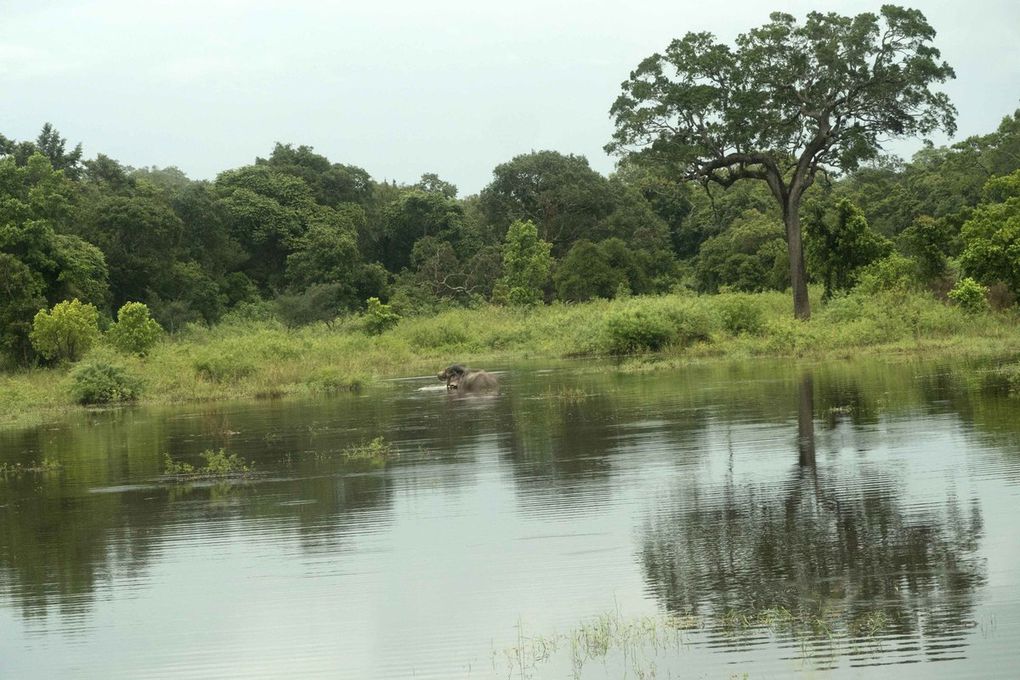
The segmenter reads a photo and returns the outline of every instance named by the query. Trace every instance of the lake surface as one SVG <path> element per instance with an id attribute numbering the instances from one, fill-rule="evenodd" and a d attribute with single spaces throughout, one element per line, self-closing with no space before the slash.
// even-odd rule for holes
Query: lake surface
<path id="1" fill-rule="evenodd" d="M 0 678 L 307 677 L 356 678 L 658 678 L 890 677 L 906 678 L 1017 677 L 1020 636 L 1020 398 L 1003 393 L 982 364 L 962 366 L 911 361 L 799 364 L 761 361 L 634 375 L 587 363 L 504 367 L 500 396 L 468 399 L 433 389 L 434 378 L 412 378 L 329 399 L 122 409 L 84 414 L 42 427 L 0 433 L 0 465 L 55 460 L 60 468 L 0 477 Z M 163 476 L 164 456 L 201 465 L 200 451 L 222 448 L 255 463 L 255 474 L 243 480 L 179 483 Z M 381 468 L 346 462 L 343 450 L 382 435 L 400 455 Z"/>

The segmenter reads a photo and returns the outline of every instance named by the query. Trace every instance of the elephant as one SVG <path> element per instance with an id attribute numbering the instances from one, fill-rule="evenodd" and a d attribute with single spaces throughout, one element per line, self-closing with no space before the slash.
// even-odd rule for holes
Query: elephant
<path id="1" fill-rule="evenodd" d="M 456 389 L 462 392 L 479 392 L 495 390 L 498 388 L 498 381 L 494 375 L 483 370 L 472 370 L 460 364 L 453 364 L 437 375 L 438 380 L 445 381 L 448 389 Z"/>

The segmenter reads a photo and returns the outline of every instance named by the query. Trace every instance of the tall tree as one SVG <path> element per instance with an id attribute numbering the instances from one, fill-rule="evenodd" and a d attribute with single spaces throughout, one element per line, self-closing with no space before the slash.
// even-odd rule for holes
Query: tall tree
<path id="1" fill-rule="evenodd" d="M 277 143 L 268 159 L 256 158 L 256 165 L 267 165 L 278 171 L 303 179 L 310 188 L 316 201 L 321 204 L 336 207 L 343 203 L 350 202 L 365 206 L 372 200 L 373 182 L 369 174 L 360 167 L 330 162 L 325 156 L 315 153 L 312 147 L 304 145 L 295 148 L 290 144 Z"/>
<path id="2" fill-rule="evenodd" d="M 646 58 L 622 85 L 623 92 L 611 108 L 616 130 L 607 150 L 673 168 L 677 180 L 694 180 L 728 187 L 743 179 L 764 180 L 780 207 L 785 227 L 796 317 L 810 318 L 800 224 L 800 201 L 820 170 L 852 170 L 878 154 L 883 139 L 928 133 L 938 128 L 955 131 L 955 110 L 946 95 L 929 88 L 956 75 L 932 45 L 935 32 L 920 11 L 885 4 L 878 16 L 870 12 L 851 17 L 830 13 L 810 13 L 802 25 L 790 14 L 772 13 L 770 22 L 737 37 L 735 49 L 719 42 L 709 33 L 691 33 L 672 42 L 665 52 Z"/>
<path id="3" fill-rule="evenodd" d="M 538 228 L 540 238 L 551 243 L 556 254 L 564 254 L 575 241 L 581 238 L 598 238 L 597 225 L 614 210 L 613 199 L 608 180 L 590 167 L 584 156 L 566 155 L 553 151 L 540 151 L 518 156 L 494 169 L 494 181 L 481 191 L 480 200 L 488 220 L 503 234 L 514 221 L 523 220 L 533 222 Z"/>

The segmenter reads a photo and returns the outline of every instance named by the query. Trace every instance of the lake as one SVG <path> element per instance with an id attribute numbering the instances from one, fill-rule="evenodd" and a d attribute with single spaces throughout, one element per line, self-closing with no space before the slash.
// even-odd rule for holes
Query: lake
<path id="1" fill-rule="evenodd" d="M 707 678 L 843 677 L 906 678 L 1016 677 L 1020 624 L 1020 397 L 1007 395 L 984 362 L 952 363 L 900 359 L 809 364 L 773 361 L 719 362 L 654 373 L 620 372 L 609 364 L 588 362 L 501 366 L 499 396 L 463 397 L 438 388 L 434 376 L 388 381 L 356 394 L 317 399 L 126 408 L 82 413 L 36 428 L 0 432 L 0 463 L 13 470 L 0 478 L 0 678 L 313 677 L 348 678 Z M 202 465 L 201 451 L 222 449 L 254 463 L 254 473 L 239 479 L 183 481 L 164 476 L 165 458 Z M 382 436 L 397 454 L 384 465 L 349 461 L 343 452 Z"/>

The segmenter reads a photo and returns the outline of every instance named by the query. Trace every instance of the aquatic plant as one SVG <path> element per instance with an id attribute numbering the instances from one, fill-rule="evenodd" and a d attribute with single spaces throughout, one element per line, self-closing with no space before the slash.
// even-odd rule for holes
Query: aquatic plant
<path id="1" fill-rule="evenodd" d="M 381 467 L 398 455 L 394 447 L 380 436 L 367 443 L 351 446 L 343 450 L 341 454 L 345 462 L 357 465 L 364 465 L 370 467 Z"/>
<path id="2" fill-rule="evenodd" d="M 655 658 L 678 652 L 689 642 L 687 635 L 706 630 L 719 630 L 728 635 L 736 636 L 759 632 L 788 636 L 800 641 L 803 656 L 810 657 L 812 653 L 806 643 L 813 638 L 834 642 L 844 639 L 855 641 L 872 639 L 887 627 L 889 620 L 883 611 L 864 612 L 852 617 L 847 614 L 808 609 L 795 611 L 778 605 L 754 610 L 727 610 L 719 614 L 699 615 L 674 613 L 627 617 L 614 610 L 583 620 L 565 633 L 526 634 L 523 623 L 518 621 L 516 643 L 494 654 L 494 663 L 501 658 L 509 677 L 540 677 L 539 667 L 558 659 L 569 662 L 574 679 L 583 677 L 585 669 L 591 663 L 605 664 L 611 658 L 629 665 L 624 672 L 639 677 L 655 677 Z"/>
<path id="3" fill-rule="evenodd" d="M 208 479 L 248 475 L 254 471 L 254 464 L 243 459 L 236 453 L 229 454 L 222 448 L 218 450 L 207 449 L 199 455 L 206 463 L 198 467 L 186 462 L 173 459 L 168 452 L 164 454 L 164 474 L 173 477 L 192 479 Z"/>
<path id="4" fill-rule="evenodd" d="M 43 458 L 41 461 L 29 463 L 27 466 L 20 463 L 0 463 L 0 479 L 19 478 L 27 474 L 43 474 L 57 472 L 62 466 L 60 462 L 49 458 Z"/>

